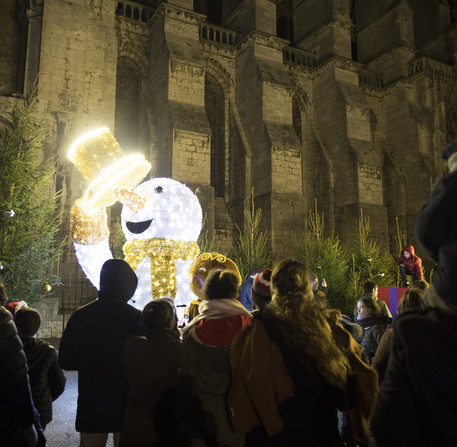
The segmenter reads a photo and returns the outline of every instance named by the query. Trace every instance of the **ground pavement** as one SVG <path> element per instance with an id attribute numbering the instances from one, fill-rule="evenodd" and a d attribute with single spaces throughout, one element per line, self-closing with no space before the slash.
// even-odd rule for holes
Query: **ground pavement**
<path id="1" fill-rule="evenodd" d="M 64 392 L 53 404 L 53 421 L 47 427 L 45 433 L 47 440 L 47 447 L 79 447 L 79 435 L 75 430 L 75 423 L 77 396 L 77 372 L 73 371 L 69 372 L 65 371 L 65 375 L 67 379 L 66 387 Z M 111 434 L 106 447 L 113 447 Z"/>

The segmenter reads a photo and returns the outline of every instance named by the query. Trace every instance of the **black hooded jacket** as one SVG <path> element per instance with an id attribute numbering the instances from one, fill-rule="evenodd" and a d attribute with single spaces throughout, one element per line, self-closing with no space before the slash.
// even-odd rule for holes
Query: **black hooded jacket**
<path id="1" fill-rule="evenodd" d="M 35 420 L 34 407 L 30 390 L 27 372 L 28 372 L 26 358 L 22 348 L 22 344 L 18 334 L 10 312 L 0 305 L 0 445 L 4 446 L 17 445 L 14 441 L 17 435 L 20 431 L 29 427 L 33 424 Z"/>
<path id="2" fill-rule="evenodd" d="M 39 413 L 41 425 L 44 426 L 52 421 L 52 402 L 58 398 L 63 392 L 65 388 L 66 379 L 61 369 L 58 364 L 57 350 L 48 343 L 42 340 L 34 338 L 23 338 L 22 340 L 29 370 L 30 385 L 35 406 Z"/>
<path id="3" fill-rule="evenodd" d="M 104 433 L 119 432 L 128 394 L 127 382 L 123 372 L 122 359 L 122 352 L 125 339 L 132 334 L 141 335 L 145 332 L 141 324 L 142 312 L 127 304 L 136 290 L 137 276 L 125 261 L 118 259 L 112 259 L 105 262 L 101 270 L 98 300 L 80 308 L 70 317 L 62 337 L 59 353 L 59 363 L 64 370 L 78 370 L 78 406 L 76 420 L 76 431 L 91 433 Z"/>
<path id="4" fill-rule="evenodd" d="M 435 187 L 428 201 L 416 217 L 414 230 L 416 239 L 426 251 L 430 258 L 438 263 L 433 276 L 433 284 L 440 297 L 457 308 L 457 296 L 454 279 L 457 260 L 457 204 L 456 200 L 457 188 L 457 172 L 453 172 L 442 178 Z"/>

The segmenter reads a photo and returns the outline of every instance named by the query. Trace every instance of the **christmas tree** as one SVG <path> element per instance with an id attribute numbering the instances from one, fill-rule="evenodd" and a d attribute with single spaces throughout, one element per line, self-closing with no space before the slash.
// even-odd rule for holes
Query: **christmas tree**
<path id="1" fill-rule="evenodd" d="M 44 143 L 46 135 L 44 120 L 38 113 L 38 100 L 35 92 L 21 99 L 10 114 L 10 125 L 1 136 L 0 145 L 0 280 L 4 283 L 10 299 L 20 299 L 32 304 L 43 298 L 53 285 L 59 284 L 59 279 L 52 271 L 52 267 L 62 253 L 63 243 L 57 244 L 55 240 L 61 221 L 55 215 L 59 194 L 54 192 L 55 158 L 46 156 Z"/>
<path id="2" fill-rule="evenodd" d="M 381 248 L 380 243 L 370 237 L 371 228 L 369 219 L 364 216 L 362 210 L 360 210 L 360 217 L 357 221 L 353 243 L 350 249 L 352 257 L 352 264 L 350 272 L 351 293 L 355 300 L 362 292 L 365 282 L 372 281 L 376 283 L 379 287 L 395 285 L 395 277 L 397 269 L 395 262 L 392 256 Z"/>
<path id="3" fill-rule="evenodd" d="M 315 274 L 316 274 L 321 282 L 325 279 L 328 288 L 327 293 L 328 304 L 330 308 L 338 308 L 345 314 L 352 314 L 352 299 L 347 292 L 348 275 L 347 274 L 348 256 L 338 237 L 332 234 L 329 238 L 324 236 L 325 223 L 324 222 L 324 215 L 318 212 L 317 207 L 317 203 L 315 200 L 315 207 L 314 211 L 309 210 L 308 221 L 308 234 L 300 238 L 294 238 L 295 248 L 298 259 L 304 263 Z"/>
<path id="4" fill-rule="evenodd" d="M 262 270 L 268 267 L 272 267 L 275 261 L 270 251 L 267 246 L 267 233 L 260 230 L 260 223 L 262 214 L 261 209 L 255 210 L 254 201 L 254 191 L 252 188 L 251 197 L 251 206 L 244 209 L 244 220 L 243 231 L 237 225 L 237 233 L 232 251 L 230 255 L 233 260 L 237 265 L 243 280 L 247 279 L 252 269 L 255 268 Z"/>

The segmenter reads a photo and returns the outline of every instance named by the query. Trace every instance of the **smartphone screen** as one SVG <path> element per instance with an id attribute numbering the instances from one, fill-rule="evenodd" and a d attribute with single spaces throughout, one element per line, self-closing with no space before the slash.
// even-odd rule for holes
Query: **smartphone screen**
<path id="1" fill-rule="evenodd" d="M 183 304 L 181 305 L 177 305 L 176 307 L 177 325 L 177 326 L 181 328 L 187 325 L 188 319 L 187 310 L 187 306 Z"/>

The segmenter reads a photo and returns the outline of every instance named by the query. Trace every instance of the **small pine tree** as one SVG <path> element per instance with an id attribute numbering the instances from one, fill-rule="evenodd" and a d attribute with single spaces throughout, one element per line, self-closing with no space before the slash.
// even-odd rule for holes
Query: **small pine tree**
<path id="1" fill-rule="evenodd" d="M 352 291 L 354 301 L 358 298 L 365 282 L 372 281 L 381 286 L 392 286 L 395 282 L 395 276 L 396 268 L 394 260 L 390 254 L 382 250 L 379 242 L 369 237 L 371 229 L 370 225 L 369 218 L 364 217 L 362 209 L 360 212 L 360 217 L 357 221 L 353 243 L 350 248 L 352 259 L 352 266 L 350 273 L 351 293 Z"/>
<path id="2" fill-rule="evenodd" d="M 205 253 L 216 252 L 218 251 L 214 238 L 209 239 L 207 230 L 203 230 L 205 227 L 205 225 L 207 218 L 206 214 L 205 214 L 202 221 L 202 229 L 198 238 L 197 241 L 200 251 L 200 253 Z"/>
<path id="3" fill-rule="evenodd" d="M 396 252 L 397 256 L 393 258 L 395 262 L 395 259 L 401 256 L 401 253 L 403 249 L 406 245 L 406 237 L 405 233 L 401 231 L 399 226 L 398 217 L 396 217 L 396 233 L 395 237 L 396 247 Z M 400 282 L 400 275 L 399 270 L 397 267 L 396 274 L 396 280 L 395 284 L 398 285 Z"/>
<path id="4" fill-rule="evenodd" d="M 236 226 L 237 232 L 232 251 L 230 255 L 233 260 L 237 265 L 243 280 L 247 279 L 252 268 L 257 267 L 261 269 L 273 266 L 273 258 L 267 247 L 267 233 L 260 231 L 260 224 L 262 213 L 261 209 L 255 210 L 254 201 L 254 189 L 252 189 L 251 196 L 251 204 L 250 208 L 245 208 L 244 213 L 244 221 L 243 230 Z"/>
<path id="5" fill-rule="evenodd" d="M 317 203 L 315 200 L 315 207 L 314 212 L 310 210 L 308 216 L 308 226 L 309 230 L 308 237 L 294 238 L 294 244 L 298 259 L 306 265 L 319 277 L 320 281 L 326 280 L 328 289 L 327 293 L 327 297 L 330 307 L 340 309 L 342 313 L 346 313 L 351 310 L 352 303 L 348 301 L 347 286 L 348 281 L 347 268 L 348 263 L 346 251 L 337 236 L 324 237 L 324 230 L 325 226 L 323 213 L 319 214 L 317 210 Z"/>
<path id="6" fill-rule="evenodd" d="M 50 190 L 55 172 L 55 159 L 44 156 L 43 147 L 46 134 L 44 120 L 38 116 L 37 109 L 38 103 L 36 92 L 23 98 L 20 104 L 16 105 L 10 114 L 11 126 L 7 128 L 0 141 L 0 280 L 4 282 L 9 296 L 15 299 L 23 299 L 32 305 L 44 297 L 46 292 L 43 288 L 45 284 L 56 285 L 60 284 L 59 278 L 52 272 L 52 267 L 61 255 L 64 243 L 56 244 L 55 239 L 61 222 L 55 216 L 59 194 Z"/>

